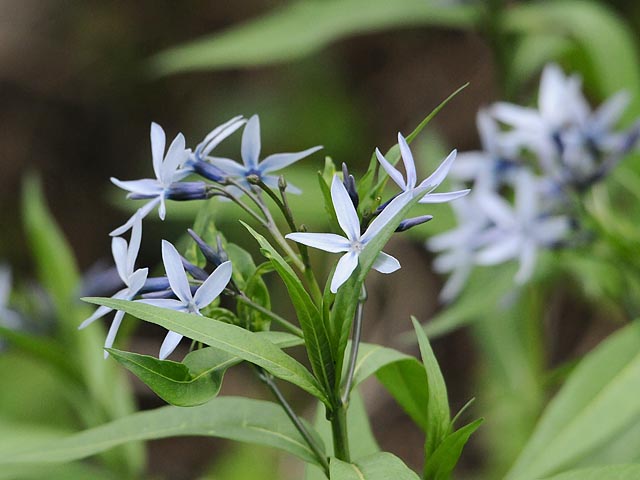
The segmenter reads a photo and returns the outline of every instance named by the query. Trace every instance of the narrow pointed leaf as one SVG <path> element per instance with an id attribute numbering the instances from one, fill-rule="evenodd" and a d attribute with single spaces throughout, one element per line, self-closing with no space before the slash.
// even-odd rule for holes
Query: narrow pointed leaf
<path id="1" fill-rule="evenodd" d="M 464 447 L 470 437 L 482 423 L 483 419 L 479 419 L 471 423 L 448 435 L 440 444 L 432 455 L 427 457 L 425 469 L 423 476 L 425 480 L 447 480 L 451 478 L 451 475 L 458 461 Z"/>

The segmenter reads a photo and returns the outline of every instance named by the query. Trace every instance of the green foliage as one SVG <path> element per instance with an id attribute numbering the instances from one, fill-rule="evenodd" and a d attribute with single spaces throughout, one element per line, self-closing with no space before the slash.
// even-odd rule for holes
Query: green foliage
<path id="1" fill-rule="evenodd" d="M 470 437 L 477 429 L 483 421 L 483 419 L 479 419 L 447 435 L 437 447 L 431 456 L 427 456 L 427 460 L 425 465 L 423 478 L 426 480 L 447 480 L 451 478 L 451 474 L 457 463 L 464 447 Z"/>
<path id="2" fill-rule="evenodd" d="M 387 480 L 391 478 L 399 480 L 417 480 L 420 478 L 404 464 L 398 457 L 386 452 L 381 452 L 361 459 L 353 463 L 347 463 L 332 457 L 330 464 L 330 479 L 349 480 Z"/>
<path id="3" fill-rule="evenodd" d="M 288 355 L 273 343 L 254 333 L 237 326 L 223 323 L 198 315 L 168 310 L 158 307 L 137 302 L 100 298 L 87 298 L 86 301 L 124 311 L 138 318 L 153 323 L 197 341 L 231 354 L 256 365 L 260 366 L 276 377 L 286 380 L 298 386 L 320 400 L 329 402 L 317 381 L 304 366 Z"/>
<path id="4" fill-rule="evenodd" d="M 545 411 L 530 440 L 506 478 L 522 480 L 540 478 L 571 467 L 577 461 L 604 446 L 615 436 L 620 435 L 637 424 L 640 408 L 637 400 L 640 381 L 640 354 L 638 347 L 640 340 L 640 329 L 638 324 L 632 324 L 614 334 L 586 357 L 575 370 Z"/>
<path id="5" fill-rule="evenodd" d="M 269 402 L 237 397 L 219 397 L 199 407 L 183 408 L 170 406 L 148 411 L 136 413 L 101 426 L 44 444 L 18 452 L 0 452 L 0 472 L 6 468 L 15 468 L 21 465 L 32 466 L 37 464 L 66 462 L 85 458 L 129 442 L 178 436 L 209 436 L 229 439 L 277 448 L 300 458 L 306 462 L 316 464 L 315 456 L 293 426 L 280 406 Z M 308 430 L 313 432 L 312 426 L 307 425 Z"/>
<path id="6" fill-rule="evenodd" d="M 629 464 L 627 465 L 611 465 L 603 467 L 596 467 L 574 470 L 550 477 L 545 478 L 544 480 L 635 480 L 640 478 L 640 464 Z"/>
<path id="7" fill-rule="evenodd" d="M 477 9 L 467 6 L 442 5 L 436 0 L 396 0 L 391 3 L 384 0 L 336 0 L 316 1 L 305 0 L 291 3 L 253 21 L 218 34 L 203 38 L 183 46 L 174 47 L 151 58 L 150 67 L 154 73 L 162 75 L 185 71 L 243 67 L 286 62 L 308 55 L 345 36 L 394 28 L 427 25 L 464 27 L 473 24 Z"/>

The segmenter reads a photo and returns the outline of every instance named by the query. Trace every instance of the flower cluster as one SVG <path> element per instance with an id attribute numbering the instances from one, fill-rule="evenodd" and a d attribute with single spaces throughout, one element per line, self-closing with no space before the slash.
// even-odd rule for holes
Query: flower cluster
<path id="1" fill-rule="evenodd" d="M 404 137 L 398 133 L 398 143 L 407 178 L 377 149 L 376 154 L 379 164 L 401 191 L 366 215 L 358 212 L 359 199 L 355 180 L 344 165 L 342 180 L 336 173 L 331 181 L 330 194 L 337 221 L 346 236 L 330 233 L 298 232 L 288 209 L 287 193 L 300 193 L 299 189 L 272 174 L 310 155 L 322 148 L 318 146 L 298 152 L 274 154 L 260 160 L 261 143 L 259 118 L 255 115 L 246 120 L 242 117 L 235 117 L 210 132 L 194 150 L 187 148 L 184 135 L 178 134 L 165 152 L 166 138 L 163 128 L 153 122 L 151 126 L 151 149 L 154 178 L 126 181 L 113 178 L 112 183 L 129 192 L 128 198 L 147 201 L 126 223 L 112 232 L 112 252 L 118 275 L 123 286 L 112 298 L 137 301 L 168 309 L 202 315 L 202 311 L 224 292 L 248 299 L 232 279 L 232 266 L 220 243 L 215 248 L 207 244 L 193 231 L 188 231 L 211 267 L 210 273 L 189 262 L 166 240 L 161 241 L 165 277 L 149 277 L 149 268 L 136 268 L 136 261 L 141 245 L 143 219 L 157 207 L 160 220 L 166 219 L 166 200 L 189 201 L 215 197 L 236 202 L 262 224 L 272 235 L 294 264 L 301 261 L 285 239 L 333 253 L 344 253 L 337 264 L 329 288 L 335 294 L 357 268 L 361 252 L 394 220 L 398 232 L 431 220 L 430 214 L 406 219 L 398 223 L 398 214 L 413 200 L 419 203 L 442 203 L 468 195 L 469 189 L 445 193 L 433 193 L 447 175 L 456 157 L 455 149 L 427 179 L 419 183 L 412 153 Z M 244 126 L 240 152 L 241 162 L 214 156 L 213 152 L 220 143 Z M 282 235 L 262 197 L 263 192 L 276 202 L 289 222 L 290 233 Z M 400 268 L 399 261 L 384 252 L 379 252 L 372 267 L 379 272 L 390 273 Z M 182 335 L 169 331 L 161 347 L 159 357 L 163 359 L 170 355 L 182 339 Z M 125 313 L 117 311 L 105 342 L 105 357 L 114 340 Z M 111 312 L 110 308 L 101 306 L 79 326 L 83 328 Z M 121 236 L 130 232 L 128 241 Z M 309 267 L 303 264 L 301 271 Z"/>
<path id="2" fill-rule="evenodd" d="M 625 92 L 618 93 L 595 110 L 591 109 L 582 92 L 580 77 L 573 75 L 567 77 L 557 65 L 550 64 L 542 72 L 537 108 L 524 107 L 504 102 L 496 103 L 478 113 L 477 124 L 483 150 L 461 153 L 451 173 L 453 179 L 463 184 L 473 184 L 474 193 L 464 201 L 457 203 L 454 208 L 460 227 L 432 238 L 427 243 L 428 248 L 439 253 L 433 266 L 437 271 L 451 274 L 441 294 L 442 301 L 450 301 L 462 290 L 473 265 L 494 265 L 516 258 L 520 265 L 514 281 L 521 285 L 533 276 L 538 250 L 563 245 L 575 238 L 580 227 L 576 203 L 587 189 L 604 178 L 625 155 L 637 146 L 640 135 L 640 122 L 625 131 L 615 128 L 630 98 Z"/>

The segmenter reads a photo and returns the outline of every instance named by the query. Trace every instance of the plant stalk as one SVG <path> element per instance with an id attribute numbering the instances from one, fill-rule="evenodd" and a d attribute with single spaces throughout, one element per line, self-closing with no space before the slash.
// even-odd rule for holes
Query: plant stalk
<path id="1" fill-rule="evenodd" d="M 342 405 L 346 408 L 348 407 L 349 399 L 353 381 L 358 353 L 361 339 L 364 304 L 367 298 L 367 293 L 366 288 L 363 283 L 360 296 L 358 300 L 358 304 L 354 318 L 352 341 L 347 373 L 344 389 L 342 393 L 341 400 Z"/>

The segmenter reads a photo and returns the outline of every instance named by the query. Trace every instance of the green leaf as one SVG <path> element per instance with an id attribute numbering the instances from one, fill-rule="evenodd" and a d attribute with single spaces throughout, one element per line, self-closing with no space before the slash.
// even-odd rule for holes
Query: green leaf
<path id="1" fill-rule="evenodd" d="M 159 359 L 149 356 L 109 349 L 111 356 L 133 373 L 156 393 L 160 398 L 173 405 L 186 407 L 198 405 L 208 401 L 219 393 L 225 371 L 242 360 L 236 356 L 211 347 L 206 347 L 189 353 L 184 359 L 182 363 Z M 259 335 L 281 347 L 292 346 L 301 344 L 302 340 L 295 336 L 282 332 L 258 332 Z"/>
<path id="2" fill-rule="evenodd" d="M 354 372 L 353 385 L 356 386 L 369 377 L 377 372 L 382 368 L 390 364 L 400 362 L 412 362 L 421 365 L 414 357 L 391 348 L 381 346 L 376 344 L 360 343 Z"/>
<path id="3" fill-rule="evenodd" d="M 224 351 L 263 368 L 275 376 L 293 383 L 327 404 L 328 400 L 317 381 L 306 368 L 275 345 L 256 334 L 237 326 L 223 323 L 198 315 L 173 311 L 154 306 L 136 302 L 103 298 L 85 298 L 86 301 L 123 311 L 143 320 L 156 324 L 192 339 Z"/>
<path id="4" fill-rule="evenodd" d="M 407 467 L 400 459 L 391 453 L 384 452 L 380 452 L 375 454 L 361 459 L 353 463 L 347 463 L 332 457 L 330 463 L 330 475 L 331 479 L 344 480 L 419 480 L 418 475 Z"/>
<path id="5" fill-rule="evenodd" d="M 451 420 L 446 385 L 439 366 L 425 333 L 417 320 L 412 316 L 412 322 L 417 335 L 419 346 L 427 377 L 428 389 L 428 401 L 426 406 L 427 412 L 427 424 L 425 450 L 427 458 L 431 456 L 449 433 L 451 428 Z"/>
<path id="6" fill-rule="evenodd" d="M 548 476 L 562 469 L 566 469 L 602 446 L 606 446 L 612 438 L 637 425 L 640 414 L 640 405 L 636 400 L 640 392 L 640 325 L 634 323 L 615 333 L 583 359 L 545 411 L 530 440 L 508 475 L 509 479 L 525 480 Z"/>
<path id="7" fill-rule="evenodd" d="M 451 474 L 457 464 L 463 449 L 470 437 L 482 423 L 483 419 L 479 419 L 471 423 L 446 436 L 436 449 L 431 456 L 427 457 L 423 476 L 425 480 L 447 480 L 451 478 Z"/>
<path id="8" fill-rule="evenodd" d="M 335 380 L 335 363 L 333 358 L 329 334 L 320 312 L 294 271 L 264 237 L 247 225 L 242 223 L 259 243 L 263 254 L 271 263 L 285 284 L 290 297 L 296 311 L 298 320 L 303 332 L 307 352 L 314 374 L 321 382 L 327 394 L 332 391 Z"/>
<path id="9" fill-rule="evenodd" d="M 467 27 L 474 23 L 476 11 L 473 7 L 448 5 L 444 6 L 435 0 L 397 0 L 390 2 L 383 0 L 326 0 L 322 1 L 299 1 L 275 10 L 262 17 L 226 31 L 202 38 L 186 45 L 172 48 L 158 54 L 151 59 L 150 66 L 156 74 L 164 75 L 181 71 L 204 70 L 262 65 L 291 61 L 310 54 L 345 36 L 394 28 L 428 25 Z"/>
<path id="10" fill-rule="evenodd" d="M 202 406 L 187 408 L 169 406 L 154 410 L 136 413 L 101 426 L 60 439 L 35 449 L 7 453 L 0 451 L 0 470 L 18 465 L 67 462 L 88 457 L 128 442 L 180 436 L 206 436 L 223 438 L 278 448 L 311 463 L 316 463 L 315 456 L 279 405 L 269 402 L 237 397 L 218 397 Z M 308 424 L 309 431 L 313 432 L 313 428 Z"/>
<path id="11" fill-rule="evenodd" d="M 627 111 L 626 120 L 631 121 L 640 109 L 640 54 L 637 47 L 635 34 L 623 20 L 602 3 L 576 0 L 556 0 L 515 5 L 504 12 L 504 26 L 511 31 L 529 34 L 550 34 L 556 36 L 560 33 L 573 40 L 584 53 L 588 62 L 585 80 L 592 83 L 603 98 L 623 89 L 630 90 L 633 99 L 632 105 Z"/>
<path id="12" fill-rule="evenodd" d="M 569 471 L 550 477 L 546 477 L 545 480 L 637 480 L 640 476 L 640 464 L 629 464 L 627 465 L 609 465 L 601 467 L 594 467 Z"/>

